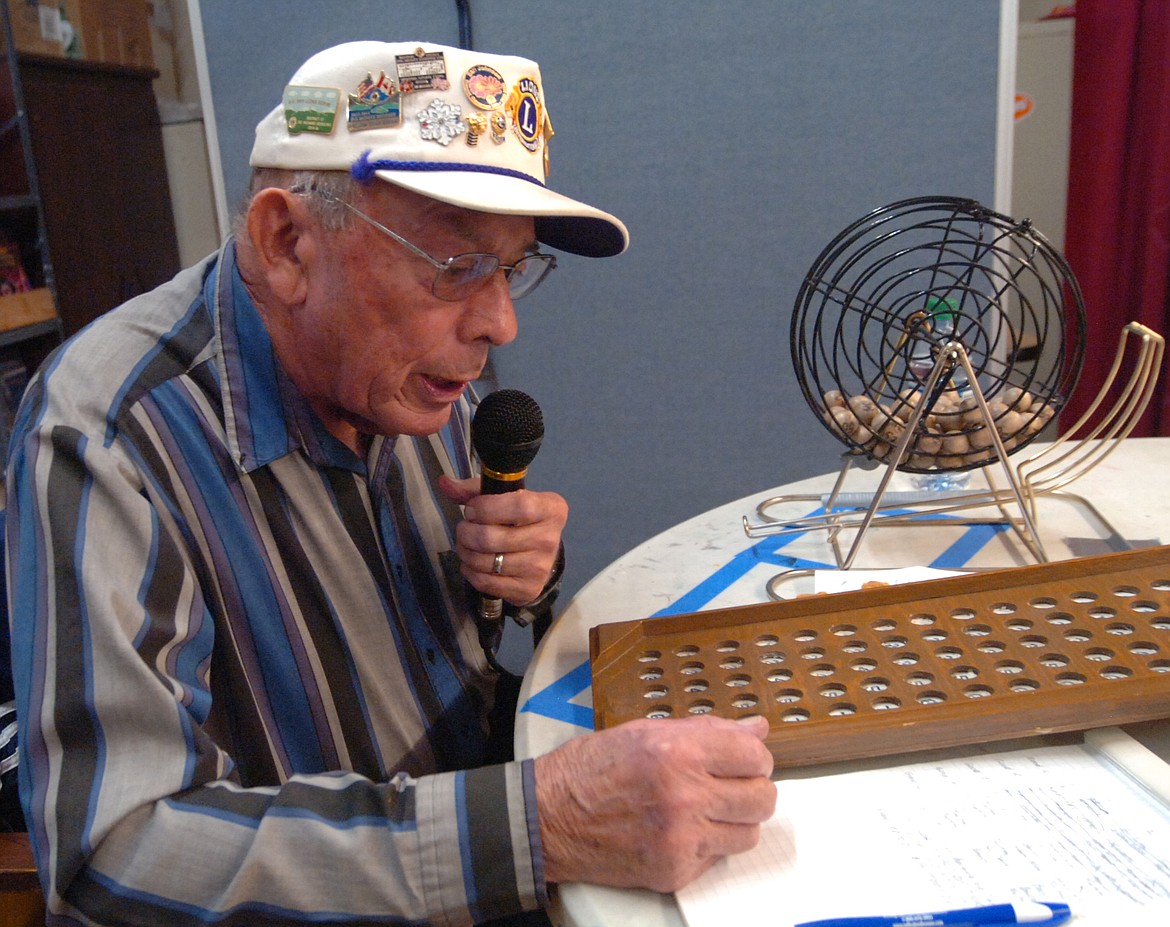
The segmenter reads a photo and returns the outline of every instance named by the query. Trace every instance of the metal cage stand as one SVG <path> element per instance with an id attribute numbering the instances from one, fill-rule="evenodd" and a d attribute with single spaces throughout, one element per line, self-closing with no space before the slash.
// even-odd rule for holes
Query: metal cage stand
<path id="1" fill-rule="evenodd" d="M 1089 501 L 1062 490 L 1104 460 L 1130 435 L 1150 403 L 1164 356 L 1164 338 L 1139 322 L 1131 322 L 1123 329 L 1110 373 L 1098 394 L 1083 416 L 1062 436 L 1013 467 L 1003 440 L 993 426 L 991 413 L 963 345 L 955 340 L 943 345 L 923 392 L 930 397 L 958 366 L 963 369 L 995 443 L 996 459 L 1007 485 L 998 485 L 993 464 L 982 468 L 990 488 L 952 491 L 886 491 L 897 466 L 888 463 L 876 491 L 857 493 L 844 492 L 845 481 L 855 463 L 867 468 L 882 464 L 855 448 L 843 455 L 843 463 L 831 491 L 823 495 L 789 495 L 767 498 L 756 507 L 757 522 L 743 518 L 744 531 L 750 538 L 819 531 L 825 531 L 839 569 L 851 569 L 871 527 L 994 524 L 1007 524 L 1038 563 L 1049 562 L 1037 529 L 1037 498 L 1054 493 L 1082 506 L 1110 537 L 1118 534 Z M 820 502 L 825 512 L 787 521 L 768 513 L 776 507 L 791 502 Z M 888 460 L 901 461 L 928 402 L 915 408 Z M 777 599 L 776 586 L 809 570 L 789 570 L 776 575 L 768 584 L 769 595 Z M 1100 415 L 1129 357 L 1130 375 L 1107 410 Z M 841 533 L 847 529 L 857 529 L 848 551 L 842 552 Z M 955 515 L 975 509 L 994 509 L 984 515 Z"/>

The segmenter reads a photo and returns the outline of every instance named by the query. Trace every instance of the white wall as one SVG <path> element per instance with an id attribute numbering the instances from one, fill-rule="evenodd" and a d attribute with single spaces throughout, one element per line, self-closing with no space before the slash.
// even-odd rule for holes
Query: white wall
<path id="1" fill-rule="evenodd" d="M 1013 214 L 1017 218 L 1029 218 L 1059 252 L 1064 248 L 1071 117 L 1073 55 L 1075 20 L 1067 18 L 1043 22 L 1021 22 L 1019 34 L 1016 84 L 1022 105 L 1014 126 Z"/>

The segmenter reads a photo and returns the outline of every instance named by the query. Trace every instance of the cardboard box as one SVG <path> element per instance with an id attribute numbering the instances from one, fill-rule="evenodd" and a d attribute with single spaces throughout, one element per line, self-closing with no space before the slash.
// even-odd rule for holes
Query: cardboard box
<path id="1" fill-rule="evenodd" d="M 130 67 L 154 68 L 150 26 L 150 5 L 148 0 L 73 0 L 80 4 L 80 29 L 85 56 L 89 60 Z"/>
<path id="2" fill-rule="evenodd" d="M 4 295 L 0 295 L 0 333 L 53 319 L 57 315 L 52 294 L 48 288 L 38 288 L 32 290 Z"/>
<path id="3" fill-rule="evenodd" d="M 83 38 L 80 31 L 81 6 L 82 0 L 61 0 L 47 3 L 34 0 L 6 0 L 15 47 L 19 51 L 36 54 L 59 57 L 81 57 L 83 53 Z"/>
<path id="4" fill-rule="evenodd" d="M 47 0 L 6 0 L 16 48 L 23 52 L 59 57 L 70 57 L 122 66 L 154 69 L 150 24 L 150 0 Z"/>

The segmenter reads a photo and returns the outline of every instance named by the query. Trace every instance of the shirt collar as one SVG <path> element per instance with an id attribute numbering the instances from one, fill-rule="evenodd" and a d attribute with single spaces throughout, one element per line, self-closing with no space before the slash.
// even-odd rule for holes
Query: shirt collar
<path id="1" fill-rule="evenodd" d="M 218 353 L 228 445 L 235 461 L 247 473 L 296 451 L 304 452 L 316 465 L 337 466 L 361 472 L 366 466 L 350 449 L 328 432 L 292 383 L 276 357 L 271 339 L 239 272 L 234 239 L 227 240 L 216 267 L 205 282 L 205 296 L 214 313 L 219 343 Z"/>

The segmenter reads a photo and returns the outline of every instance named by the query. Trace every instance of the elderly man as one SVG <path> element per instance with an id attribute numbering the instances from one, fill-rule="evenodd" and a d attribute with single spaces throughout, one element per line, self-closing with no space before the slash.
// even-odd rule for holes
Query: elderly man
<path id="1" fill-rule="evenodd" d="M 566 501 L 551 491 L 482 495 L 469 450 L 470 384 L 481 374 L 491 348 L 517 336 L 513 301 L 531 292 L 556 265 L 538 244 L 596 257 L 624 251 L 627 231 L 613 216 L 550 191 L 545 183 L 551 129 L 536 63 L 427 44 L 361 42 L 326 50 L 305 63 L 257 130 L 250 201 L 222 251 L 158 289 L 112 311 L 58 352 L 29 387 L 12 443 L 7 524 L 23 801 L 50 911 L 83 924 L 479 922 L 541 908 L 550 882 L 573 880 L 674 890 L 722 855 L 751 847 L 775 800 L 763 725 L 708 718 L 638 723 L 580 738 L 535 761 L 486 763 L 487 726 L 497 677 L 477 631 L 475 603 L 481 594 L 504 599 L 511 610 L 540 608 L 554 591 Z"/>

